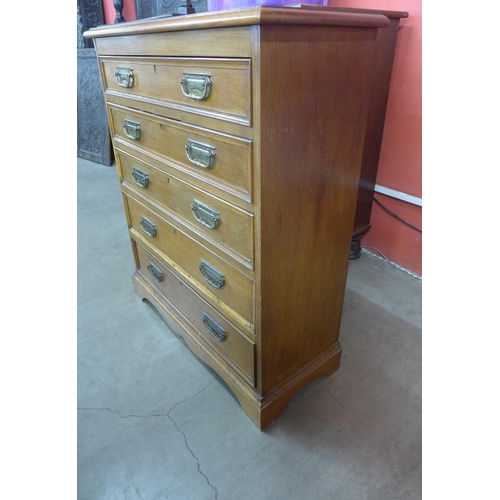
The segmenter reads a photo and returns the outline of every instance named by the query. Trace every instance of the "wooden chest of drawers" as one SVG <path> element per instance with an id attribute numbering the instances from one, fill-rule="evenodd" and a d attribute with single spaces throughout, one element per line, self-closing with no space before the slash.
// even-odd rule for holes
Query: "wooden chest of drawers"
<path id="1" fill-rule="evenodd" d="M 378 14 L 258 7 L 142 21 L 92 29 L 85 36 L 94 38 L 137 271 L 132 278 L 136 294 L 154 304 L 175 332 L 183 336 L 190 348 L 223 378 L 240 402 L 247 415 L 261 430 L 278 416 L 295 393 L 318 376 L 331 374 L 340 364 L 339 332 L 368 108 L 370 60 L 378 29 L 389 25 L 387 17 Z"/>

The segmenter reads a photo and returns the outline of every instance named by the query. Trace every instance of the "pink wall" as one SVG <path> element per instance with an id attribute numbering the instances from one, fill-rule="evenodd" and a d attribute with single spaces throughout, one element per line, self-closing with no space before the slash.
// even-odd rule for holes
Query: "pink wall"
<path id="1" fill-rule="evenodd" d="M 401 20 L 392 76 L 377 180 L 377 184 L 421 198 L 422 194 L 422 21 L 422 0 L 329 0 L 330 6 L 364 8 L 409 12 L 409 18 Z M 374 203 L 371 218 L 372 227 L 361 243 L 363 247 L 373 247 L 379 250 L 390 260 L 420 275 L 422 274 L 422 234 L 394 218 Z M 422 211 L 421 207 L 376 193 L 377 199 L 388 208 L 415 226 L 422 228 Z M 106 24 L 113 24 L 116 15 L 112 0 L 103 0 Z M 136 20 L 134 0 L 124 0 L 124 16 L 127 21 Z M 366 248 L 371 252 L 378 253 L 371 248 Z"/>
<path id="2" fill-rule="evenodd" d="M 104 13 L 105 24 L 113 24 L 116 16 L 116 11 L 113 5 L 113 0 L 102 0 Z M 124 8 L 122 14 L 126 21 L 131 21 L 136 19 L 136 15 L 135 4 L 134 0 L 124 0 Z"/>
<path id="3" fill-rule="evenodd" d="M 364 8 L 409 12 L 409 18 L 401 20 L 396 49 L 377 179 L 377 184 L 421 198 L 422 197 L 422 0 L 329 0 L 330 6 Z M 377 248 L 390 260 L 422 276 L 422 234 L 397 220 L 374 204 L 371 219 L 372 228 L 361 241 L 362 246 L 369 246 Z M 422 208 L 411 204 L 376 193 L 376 198 L 388 208 L 415 226 L 422 228 Z M 366 248 L 371 252 L 378 253 L 372 249 Z"/>

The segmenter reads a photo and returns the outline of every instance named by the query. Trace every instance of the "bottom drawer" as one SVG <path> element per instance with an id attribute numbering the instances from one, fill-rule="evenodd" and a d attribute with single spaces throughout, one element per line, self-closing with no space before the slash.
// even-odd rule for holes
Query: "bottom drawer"
<path id="1" fill-rule="evenodd" d="M 250 383 L 255 387 L 254 362 L 254 356 L 255 344 L 200 297 L 197 293 L 170 271 L 168 267 L 140 244 L 133 240 L 139 260 L 140 268 L 145 278 L 169 300 L 205 342 L 209 344 L 227 364 L 231 366 Z"/>

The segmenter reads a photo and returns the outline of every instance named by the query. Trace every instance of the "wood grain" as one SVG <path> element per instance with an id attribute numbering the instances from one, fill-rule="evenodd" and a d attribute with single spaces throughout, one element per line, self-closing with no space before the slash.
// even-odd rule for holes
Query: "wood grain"
<path id="1" fill-rule="evenodd" d="M 339 367 L 341 352 L 339 333 L 363 151 L 370 109 L 370 86 L 378 77 L 370 72 L 378 29 L 389 26 L 389 19 L 381 13 L 311 9 L 257 7 L 167 19 L 157 19 L 100 28 L 86 34 L 95 37 L 103 85 L 137 270 L 133 278 L 136 295 L 153 303 L 177 334 L 182 335 L 190 348 L 225 380 L 256 427 L 263 429 L 279 416 L 289 401 L 301 388 L 319 376 L 328 376 Z M 188 69 L 214 73 L 214 100 L 196 104 L 177 101 L 179 74 Z M 220 211 L 222 222 L 218 233 L 196 226 L 189 209 L 194 198 Z M 216 164 L 207 170 L 190 164 L 185 149 L 188 138 L 216 147 Z M 130 65 L 138 79 L 136 86 L 124 92 L 112 82 L 116 65 Z M 218 342 L 208 334 L 201 319 L 207 308 L 228 333 L 227 341 Z M 217 289 L 204 280 L 199 267 L 202 258 L 225 276 L 224 286 Z M 135 165 L 149 173 L 151 185 L 146 190 L 135 185 L 130 172 Z M 127 118 L 141 123 L 141 139 L 128 139 L 121 126 Z M 157 284 L 146 268 L 150 261 L 169 279 Z M 154 224 L 158 234 L 151 238 L 140 226 L 142 216 Z M 216 99 L 215 88 L 224 90 Z"/>
<path id="2" fill-rule="evenodd" d="M 196 330 L 206 343 L 213 348 L 226 364 L 233 366 L 252 386 L 255 380 L 254 369 L 254 343 L 199 296 L 192 288 L 177 277 L 160 258 L 147 250 L 134 240 L 137 250 L 141 271 L 151 287 L 155 288 L 166 297 L 173 302 L 189 323 L 192 328 Z M 220 343 L 210 335 L 204 325 L 203 318 L 206 312 L 211 318 L 224 328 L 227 338 Z M 147 267 L 152 264 L 162 272 L 162 282 L 156 282 Z"/>
<path id="3" fill-rule="evenodd" d="M 182 229 L 166 221 L 159 210 L 153 211 L 147 204 L 146 200 L 135 199 L 127 194 L 127 202 L 131 223 L 131 230 L 140 235 L 156 247 L 158 251 L 168 256 L 190 275 L 198 285 L 201 294 L 210 293 L 226 304 L 252 325 L 254 314 L 253 302 L 254 283 L 249 277 L 241 273 L 229 264 L 222 255 L 211 252 L 208 248 L 188 236 Z M 200 271 L 199 266 L 202 259 L 225 276 L 225 284 L 222 289 L 216 288 L 207 282 Z M 157 235 L 153 237 L 149 236 L 142 228 L 140 222 L 143 216 L 157 227 Z"/>
<path id="4" fill-rule="evenodd" d="M 151 56 L 216 57 L 251 57 L 251 48 L 250 27 L 244 26 L 214 28 L 210 31 L 203 30 L 187 31 L 165 31 L 161 27 L 152 32 L 139 34 L 133 29 L 127 29 L 127 33 L 120 35 L 121 27 L 115 25 L 103 27 L 105 33 L 111 33 L 111 38 L 107 36 L 101 38 L 99 32 L 89 31 L 84 35 L 97 37 L 94 42 L 98 55 L 125 56 Z"/>
<path id="5" fill-rule="evenodd" d="M 147 151 L 150 155 L 159 157 L 178 169 L 189 172 L 195 177 L 201 177 L 219 185 L 221 189 L 228 190 L 245 199 L 251 201 L 251 181 L 252 171 L 251 158 L 252 141 L 246 139 L 227 135 L 156 116 L 131 109 L 109 104 L 108 107 L 111 121 L 110 128 L 115 145 L 124 143 L 133 148 Z M 189 161 L 185 148 L 189 143 L 189 139 L 203 143 L 215 148 L 215 165 L 211 168 L 202 168 Z M 131 139 L 124 133 L 123 125 L 125 120 L 132 120 L 140 125 L 141 133 L 139 140 Z"/>
<path id="6" fill-rule="evenodd" d="M 358 28 L 280 27 L 260 26 L 260 164 L 256 171 L 260 178 L 260 216 L 257 227 L 260 232 L 260 252 L 257 256 L 256 270 L 260 276 L 261 306 L 260 328 L 261 332 L 262 393 L 265 394 L 337 342 L 342 310 L 350 244 L 361 164 L 369 93 L 367 79 L 375 34 L 374 30 Z"/>
<path id="7" fill-rule="evenodd" d="M 389 23 L 387 17 L 381 14 L 368 11 L 356 12 L 351 10 L 341 11 L 307 10 L 292 8 L 259 7 L 226 10 L 168 18 L 162 18 L 150 20 L 143 20 L 115 25 L 108 25 L 94 28 L 84 33 L 84 37 L 102 37 L 159 33 L 175 31 L 198 30 L 226 27 L 257 25 L 327 26 L 336 27 L 361 27 L 380 28 L 387 27 Z"/>
<path id="8" fill-rule="evenodd" d="M 106 99 L 112 102 L 115 95 L 133 97 L 134 101 L 145 100 L 167 107 L 210 116 L 251 126 L 251 115 L 250 60 L 175 58 L 101 58 L 105 84 Z M 204 73 L 210 75 L 211 89 L 209 97 L 203 100 L 194 100 L 184 96 L 180 83 L 184 72 Z M 114 76 L 118 68 L 125 68 L 133 71 L 133 86 L 129 88 L 121 87 Z"/>
<path id="9" fill-rule="evenodd" d="M 221 199 L 215 197 L 191 184 L 185 182 L 171 175 L 167 175 L 152 165 L 125 153 L 117 151 L 117 163 L 122 174 L 123 182 L 127 184 L 127 189 L 135 190 L 138 196 L 145 196 L 161 205 L 164 210 L 169 211 L 174 219 L 180 219 L 181 223 L 190 226 L 194 233 L 198 233 L 201 239 L 208 239 L 228 253 L 234 258 L 238 259 L 249 267 L 253 269 L 253 214 L 239 209 Z M 218 227 L 212 230 L 203 225 L 194 217 L 192 207 L 196 200 L 210 207 L 219 214 L 220 220 Z M 148 187 L 142 187 L 135 182 L 132 175 L 134 168 L 148 175 Z"/>

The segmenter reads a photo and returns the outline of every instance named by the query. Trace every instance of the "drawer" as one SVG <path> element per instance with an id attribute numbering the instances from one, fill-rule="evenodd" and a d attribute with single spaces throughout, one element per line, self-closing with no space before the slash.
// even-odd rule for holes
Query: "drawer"
<path id="1" fill-rule="evenodd" d="M 157 214 L 129 196 L 125 196 L 129 212 L 131 229 L 148 241 L 177 265 L 189 274 L 202 289 L 204 293 L 214 296 L 215 302 L 221 302 L 227 305 L 249 323 L 253 325 L 253 281 L 230 265 L 219 256 L 210 251 L 179 228 L 174 226 Z"/>
<path id="2" fill-rule="evenodd" d="M 215 184 L 247 200 L 251 200 L 251 159 L 252 141 L 223 134 L 190 125 L 121 107 L 109 106 L 114 140 L 123 142 L 134 148 L 138 148 L 159 157 L 171 165 L 207 182 Z"/>
<path id="3" fill-rule="evenodd" d="M 145 278 L 167 298 L 181 313 L 204 341 L 211 346 L 224 361 L 237 369 L 244 378 L 253 385 L 255 381 L 254 368 L 254 343 L 205 301 L 180 279 L 158 258 L 134 241 L 136 247 L 140 268 Z"/>
<path id="4" fill-rule="evenodd" d="M 253 255 L 253 215 L 237 208 L 232 205 L 172 176 L 164 174 L 153 166 L 125 153 L 116 151 L 117 163 L 119 163 L 124 182 L 138 190 L 142 194 L 160 204 L 195 230 L 222 247 L 252 269 Z"/>
<path id="5" fill-rule="evenodd" d="M 128 34 L 124 36 L 114 36 L 98 38 L 94 38 L 94 43 L 98 56 L 103 58 L 107 56 L 115 58 L 119 56 L 124 58 L 149 56 L 159 58 L 167 57 L 224 58 L 250 58 L 254 52 L 254 43 L 252 35 L 253 26 L 229 26 L 225 22 L 223 27 L 211 27 L 209 31 L 197 29 L 190 29 L 177 31 L 155 32 L 136 34 Z"/>
<path id="6" fill-rule="evenodd" d="M 246 125 L 251 125 L 251 82 L 250 59 L 158 58 L 110 58 L 102 57 L 101 61 L 105 92 L 109 94 L 124 94 L 133 99 L 151 101 L 164 106 L 192 113 L 205 115 Z"/>

